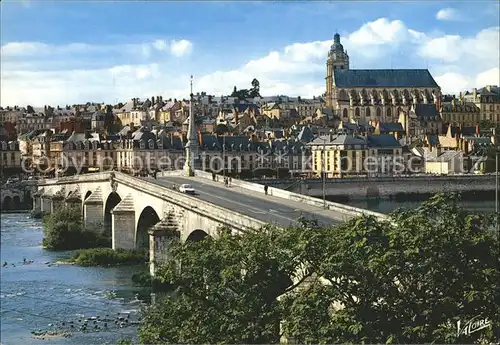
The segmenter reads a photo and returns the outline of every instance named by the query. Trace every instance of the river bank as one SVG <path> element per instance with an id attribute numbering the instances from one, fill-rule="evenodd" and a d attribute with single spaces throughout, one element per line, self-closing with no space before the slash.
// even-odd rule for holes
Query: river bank
<path id="1" fill-rule="evenodd" d="M 1 263 L 7 262 L 8 266 L 1 269 L 1 302 L 2 306 L 1 325 L 2 344 L 14 345 L 53 344 L 85 345 L 90 344 L 116 344 L 120 339 L 136 337 L 140 309 L 151 295 L 149 289 L 135 287 L 131 280 L 132 275 L 140 271 L 148 272 L 146 267 L 124 266 L 107 268 L 93 267 L 81 267 L 76 265 L 58 264 L 69 260 L 76 251 L 60 252 L 51 252 L 43 249 L 41 243 L 43 236 L 41 220 L 30 219 L 27 213 L 2 214 L 1 223 Z M 56 337 L 41 339 L 40 334 L 53 334 L 71 332 L 71 337 Z M 34 263 L 24 265 L 23 258 Z M 82 327 L 86 318 L 86 326 Z"/>

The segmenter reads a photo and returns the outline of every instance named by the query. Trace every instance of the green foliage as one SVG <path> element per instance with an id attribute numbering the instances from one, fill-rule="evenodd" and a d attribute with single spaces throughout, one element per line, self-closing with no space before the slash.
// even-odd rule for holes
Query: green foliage
<path id="1" fill-rule="evenodd" d="M 35 210 L 31 211 L 30 216 L 31 218 L 36 219 L 42 219 L 45 215 L 45 213 L 41 211 L 33 211 Z"/>
<path id="2" fill-rule="evenodd" d="M 142 273 L 137 273 L 132 276 L 132 281 L 136 286 L 147 287 L 151 287 L 154 292 L 169 292 L 174 291 L 175 287 L 169 284 L 163 282 L 159 279 L 151 276 L 149 272 L 140 272 Z"/>
<path id="3" fill-rule="evenodd" d="M 44 236 L 42 243 L 45 248 L 53 251 L 80 249 L 111 246 L 110 238 L 106 236 L 97 229 L 87 229 L 83 226 L 81 213 L 78 208 L 70 207 L 62 207 L 43 218 Z"/>
<path id="4" fill-rule="evenodd" d="M 500 309 L 499 276 L 499 241 L 489 229 L 489 219 L 476 215 L 471 215 L 459 208 L 453 195 L 438 195 L 415 210 L 400 210 L 390 215 L 390 221 L 382 222 L 372 217 L 360 217 L 341 224 L 325 228 L 303 217 L 296 228 L 280 229 L 269 226 L 257 232 L 234 235 L 223 232 L 215 239 L 208 238 L 199 242 L 172 245 L 170 259 L 159 271 L 158 278 L 177 287 L 174 295 L 161 299 L 145 311 L 139 335 L 140 342 L 158 344 L 189 343 L 277 343 L 281 334 L 299 343 L 465 343 L 495 340 L 499 322 L 497 314 Z M 477 315 L 493 320 L 494 328 L 473 333 L 470 337 L 457 339 L 456 321 L 466 322 Z"/>
<path id="5" fill-rule="evenodd" d="M 108 266 L 129 265 L 135 265 L 144 263 L 148 261 L 148 254 L 142 251 L 119 249 L 114 250 L 110 248 L 94 248 L 88 249 L 75 253 L 71 260 L 74 263 L 81 266 L 100 266 L 104 267 Z"/>
<path id="6" fill-rule="evenodd" d="M 237 89 L 235 85 L 231 94 L 231 97 L 235 97 L 239 100 L 244 100 L 248 98 L 251 98 L 260 97 L 260 84 L 258 80 L 254 78 L 251 83 L 252 87 L 252 88 L 248 89 L 244 89 L 238 90 Z"/>
<path id="7" fill-rule="evenodd" d="M 120 339 L 117 343 L 117 345 L 133 345 L 133 343 L 131 339 Z"/>
<path id="8" fill-rule="evenodd" d="M 462 324 L 479 314 L 498 323 L 496 316 L 500 307 L 500 296 L 497 292 L 500 280 L 498 267 L 499 261 L 498 240 L 489 229 L 489 220 L 476 215 L 471 215 L 458 207 L 456 196 L 437 195 L 415 210 L 400 210 L 391 215 L 391 221 L 383 224 L 371 217 L 362 217 L 329 229 L 320 229 L 309 244 L 315 248 L 314 256 L 307 264 L 316 275 L 322 277 L 327 284 L 315 284 L 312 288 L 291 293 L 284 302 L 289 311 L 285 316 L 285 331 L 299 342 L 342 343 L 346 342 L 385 343 L 466 343 L 477 342 L 479 336 L 489 336 L 490 341 L 495 339 L 491 330 L 474 333 L 470 337 L 457 339 L 456 321 L 462 320 Z M 324 314 L 325 305 L 331 306 L 329 318 L 318 317 Z M 310 328 L 310 320 L 315 320 L 316 327 Z M 341 304 L 345 308 L 335 310 L 335 305 Z"/>

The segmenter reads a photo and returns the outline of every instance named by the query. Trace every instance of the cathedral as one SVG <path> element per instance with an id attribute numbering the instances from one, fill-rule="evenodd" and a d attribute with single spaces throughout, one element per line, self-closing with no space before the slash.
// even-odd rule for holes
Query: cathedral
<path id="1" fill-rule="evenodd" d="M 326 79 L 326 106 L 336 112 L 342 121 L 366 124 L 373 120 L 377 120 L 381 122 L 397 122 L 401 112 L 408 113 L 414 104 L 435 104 L 439 109 L 441 93 L 440 88 L 427 69 L 376 69 L 366 70 L 349 68 L 349 58 L 340 41 L 340 36 L 337 32 L 334 36 L 334 41 L 329 52 L 326 64 L 327 68 Z"/>

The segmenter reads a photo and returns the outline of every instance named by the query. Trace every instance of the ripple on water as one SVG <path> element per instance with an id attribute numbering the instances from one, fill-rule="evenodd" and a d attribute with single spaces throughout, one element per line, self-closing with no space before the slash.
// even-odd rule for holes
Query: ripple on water
<path id="1" fill-rule="evenodd" d="M 43 235 L 40 221 L 29 219 L 24 215 L 9 214 L 1 218 L 1 260 L 9 262 L 9 269 L 1 269 L 1 278 L 2 320 L 1 324 L 2 344 L 16 345 L 45 344 L 61 344 L 78 345 L 114 343 L 125 336 L 132 336 L 136 334 L 136 325 L 120 328 L 119 324 L 112 323 L 112 327 L 108 324 L 108 330 L 100 329 L 96 332 L 75 331 L 69 327 L 70 320 L 74 324 L 83 318 L 113 316 L 128 314 L 137 323 L 141 305 L 137 303 L 136 293 L 143 291 L 133 287 L 130 278 L 133 272 L 131 268 L 82 268 L 77 266 L 65 265 L 48 267 L 45 263 L 64 259 L 71 255 L 71 252 L 54 253 L 46 251 L 40 246 Z M 44 342 L 32 338 L 31 330 L 64 330 L 65 326 L 73 333 L 70 338 L 54 338 Z M 28 260 L 34 260 L 34 264 L 10 266 L 10 263 L 22 262 L 24 257 Z M 99 327 L 104 327 L 104 323 L 99 323 Z"/>

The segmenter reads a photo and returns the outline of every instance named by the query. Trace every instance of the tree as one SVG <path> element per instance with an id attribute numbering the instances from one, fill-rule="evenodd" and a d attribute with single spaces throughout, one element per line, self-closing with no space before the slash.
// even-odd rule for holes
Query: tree
<path id="1" fill-rule="evenodd" d="M 311 289 L 290 295 L 285 303 L 289 311 L 285 324 L 287 331 L 299 342 L 315 342 L 338 343 L 342 342 L 389 343 L 466 343 L 477 342 L 481 336 L 492 342 L 498 333 L 500 302 L 499 285 L 499 241 L 489 229 L 489 219 L 466 212 L 458 207 L 456 196 L 437 195 L 415 210 L 400 210 L 392 214 L 389 222 L 379 222 L 372 217 L 364 217 L 352 220 L 330 230 L 320 229 L 311 244 L 317 256 L 309 262 L 317 275 L 323 277 L 329 284 L 313 284 Z M 474 333 L 469 337 L 457 338 L 456 322 L 462 319 L 462 324 L 479 315 L 495 322 L 495 331 L 490 330 Z M 345 309 L 334 311 L 331 318 L 312 318 L 325 311 L 325 306 L 331 306 L 333 302 L 341 303 Z M 315 328 L 307 327 L 315 319 Z"/>
<path id="2" fill-rule="evenodd" d="M 251 81 L 252 88 L 249 93 L 250 97 L 254 98 L 255 97 L 260 97 L 260 85 L 259 81 L 255 78 Z"/>
<path id="3" fill-rule="evenodd" d="M 176 243 L 171 246 L 169 262 L 160 269 L 158 276 L 163 282 L 177 287 L 174 295 L 162 299 L 145 311 L 138 338 L 144 343 L 276 343 L 282 334 L 300 343 L 438 343 L 494 341 L 499 321 L 495 316 L 500 307 L 498 256 L 498 239 L 488 230 L 489 218 L 467 213 L 458 207 L 456 197 L 439 195 L 415 210 L 393 212 L 388 221 L 380 221 L 370 216 L 359 217 L 338 225 L 320 228 L 315 221 L 301 219 L 298 226 L 284 229 L 268 226 L 259 231 L 234 236 L 222 230 L 216 239 L 209 238 L 195 243 Z M 457 338 L 456 320 L 466 321 L 478 315 L 493 321 L 495 327 L 474 333 L 469 337 Z"/>
<path id="4" fill-rule="evenodd" d="M 238 97 L 239 94 L 238 93 L 237 87 L 235 86 L 234 85 L 233 91 L 231 95 L 231 97 Z"/>

